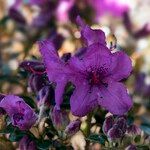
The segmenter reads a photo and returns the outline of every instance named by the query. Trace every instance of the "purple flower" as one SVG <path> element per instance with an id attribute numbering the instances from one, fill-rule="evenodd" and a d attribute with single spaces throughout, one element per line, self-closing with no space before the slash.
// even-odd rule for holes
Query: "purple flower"
<path id="1" fill-rule="evenodd" d="M 81 122 L 80 120 L 75 120 L 73 121 L 66 127 L 65 132 L 66 134 L 71 136 L 75 134 L 80 130 Z"/>
<path id="2" fill-rule="evenodd" d="M 69 61 L 65 62 L 60 59 L 56 50 L 53 43 L 48 41 L 43 41 L 39 42 L 40 51 L 42 55 L 46 68 L 48 76 L 50 81 L 56 82 L 55 95 L 56 106 L 59 110 L 63 100 L 63 95 L 65 87 L 68 82 L 72 82 L 74 84 L 75 88 L 70 100 L 71 110 L 74 115 L 79 116 L 84 116 L 93 109 L 97 106 L 103 107 L 112 113 L 118 115 L 122 115 L 130 109 L 132 105 L 132 101 L 130 97 L 127 92 L 126 88 L 120 81 L 125 78 L 129 76 L 132 70 L 131 61 L 129 57 L 122 51 L 117 52 L 113 53 L 106 47 L 105 36 L 102 30 L 93 30 L 88 26 L 83 23 L 79 17 L 78 20 L 81 26 L 81 33 L 82 37 L 86 43 L 85 52 L 81 57 L 74 56 L 69 59 Z"/>
<path id="3" fill-rule="evenodd" d="M 4 109 L 11 119 L 13 125 L 18 127 L 21 130 L 26 130 L 30 129 L 32 125 L 36 122 L 37 118 L 36 114 L 34 112 L 31 107 L 24 102 L 24 100 L 17 96 L 11 95 L 7 95 L 9 96 L 5 96 L 0 103 L 0 107 Z"/>
<path id="4" fill-rule="evenodd" d="M 20 140 L 19 145 L 19 149 L 22 150 L 37 150 L 36 143 L 30 138 L 26 135 Z"/>
<path id="5" fill-rule="evenodd" d="M 50 115 L 51 119 L 54 126 L 57 130 L 64 130 L 69 123 L 69 120 L 67 112 L 63 110 L 57 110 L 55 107 L 51 110 Z"/>

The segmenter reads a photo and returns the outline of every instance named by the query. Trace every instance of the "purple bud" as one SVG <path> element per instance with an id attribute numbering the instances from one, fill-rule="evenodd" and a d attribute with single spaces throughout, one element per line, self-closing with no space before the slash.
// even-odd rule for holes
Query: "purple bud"
<path id="1" fill-rule="evenodd" d="M 132 145 L 130 145 L 124 150 L 137 150 L 136 146 L 131 144 Z"/>
<path id="2" fill-rule="evenodd" d="M 30 138 L 26 135 L 20 140 L 19 145 L 19 149 L 22 150 L 37 150 L 36 143 Z"/>
<path id="3" fill-rule="evenodd" d="M 127 126 L 126 119 L 123 117 L 118 118 L 115 122 L 115 124 L 119 125 L 118 126 L 118 128 L 120 128 L 124 134 L 126 132 Z"/>
<path id="4" fill-rule="evenodd" d="M 41 87 L 43 87 L 47 84 L 47 80 L 45 79 L 43 75 L 33 74 L 31 74 L 28 81 L 28 86 L 30 87 L 32 92 L 37 92 L 43 88 Z"/>
<path id="5" fill-rule="evenodd" d="M 22 24 L 22 25 L 26 24 L 26 21 L 23 15 L 16 9 L 12 7 L 12 8 L 9 9 L 9 14 L 10 18 L 11 18 L 17 22 L 18 23 Z"/>
<path id="6" fill-rule="evenodd" d="M 55 106 L 52 111 L 51 110 L 50 114 L 54 127 L 58 130 L 64 130 L 69 123 L 69 120 L 67 112 L 62 110 L 58 110 Z"/>
<path id="7" fill-rule="evenodd" d="M 133 124 L 131 125 L 127 128 L 127 133 L 132 136 L 135 135 L 140 135 L 141 133 L 141 129 L 137 126 Z"/>
<path id="8" fill-rule="evenodd" d="M 107 134 L 110 139 L 112 140 L 116 140 L 122 137 L 123 137 L 124 133 L 123 132 L 118 126 L 116 123 L 114 126 L 113 124 L 113 127 L 109 130 Z"/>
<path id="9" fill-rule="evenodd" d="M 112 127 L 114 123 L 114 119 L 113 116 L 110 116 L 106 118 L 103 124 L 103 128 L 102 126 L 103 131 L 105 134 L 106 136 L 108 132 Z"/>
<path id="10" fill-rule="evenodd" d="M 53 86 L 46 86 L 42 87 L 42 88 L 38 93 L 37 99 L 38 101 L 38 107 L 42 106 L 43 105 L 48 106 L 46 107 L 50 107 L 52 99 L 54 98 L 54 91 L 52 87 Z"/>
<path id="11" fill-rule="evenodd" d="M 0 107 L 0 115 L 4 115 L 6 113 L 4 109 Z M 0 94 L 0 103 L 2 100 L 5 96 L 6 95 Z"/>
<path id="12" fill-rule="evenodd" d="M 80 130 L 81 122 L 80 120 L 76 120 L 72 121 L 67 127 L 66 126 L 65 133 L 71 136 L 75 134 Z"/>
<path id="13" fill-rule="evenodd" d="M 56 50 L 59 50 L 61 47 L 64 40 L 64 37 L 60 34 L 55 33 L 57 32 L 53 32 L 50 36 L 49 40 L 53 43 Z"/>
<path id="14" fill-rule="evenodd" d="M 22 67 L 23 69 L 35 74 L 44 74 L 45 72 L 45 68 L 43 64 L 44 63 L 42 63 L 38 61 L 23 61 L 20 65 L 21 69 Z"/>

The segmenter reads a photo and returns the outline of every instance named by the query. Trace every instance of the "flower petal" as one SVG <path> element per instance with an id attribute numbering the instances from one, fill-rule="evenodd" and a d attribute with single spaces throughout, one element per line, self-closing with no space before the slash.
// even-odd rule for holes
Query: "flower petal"
<path id="1" fill-rule="evenodd" d="M 79 82 L 77 83 L 76 81 L 76 89 L 74 91 L 72 96 L 71 97 L 70 101 L 71 107 L 71 111 L 73 114 L 73 115 L 77 116 L 82 117 L 86 115 L 93 109 L 98 105 L 97 100 L 98 96 L 97 91 L 98 93 L 98 89 L 93 87 L 91 90 L 87 82 L 81 81 L 83 82 Z"/>
<path id="2" fill-rule="evenodd" d="M 122 115 L 128 111 L 132 106 L 133 104 L 131 99 L 127 92 L 126 88 L 125 87 L 122 83 L 116 82 L 109 82 L 108 85 L 108 87 L 100 87 L 100 90 L 101 94 L 99 96 L 99 100 L 98 98 L 99 105 L 100 105 L 105 108 L 113 114 L 118 115 Z"/>
<path id="3" fill-rule="evenodd" d="M 111 73 L 110 77 L 117 81 L 119 81 L 123 79 L 128 77 L 130 74 L 132 70 L 132 65 L 131 60 L 128 55 L 121 51 L 120 51 L 118 52 L 117 52 L 113 54 L 112 53 L 112 57 L 111 70 L 112 70 Z"/>
<path id="4" fill-rule="evenodd" d="M 67 70 L 67 66 L 65 65 L 64 61 L 59 58 L 57 51 L 56 51 L 54 46 L 52 42 L 45 40 L 46 41 L 39 42 L 40 51 L 43 57 L 44 62 L 46 66 L 47 71 L 49 80 L 53 82 L 56 82 L 55 97 L 56 105 L 59 110 L 60 104 L 61 104 L 63 99 L 63 95 L 64 89 L 67 83 L 68 76 L 66 70 Z"/>
<path id="5" fill-rule="evenodd" d="M 79 16 L 78 15 L 77 20 L 78 23 L 81 27 L 81 33 L 82 37 L 85 41 L 88 46 L 95 43 L 99 43 L 105 45 L 106 45 L 106 43 L 105 38 L 106 40 L 105 34 L 102 30 L 98 29 L 92 29 L 87 25 L 85 25 L 85 24 Z"/>
<path id="6" fill-rule="evenodd" d="M 66 66 L 64 62 L 60 59 L 58 54 L 53 43 L 47 40 L 42 41 L 38 42 L 40 51 L 44 61 L 44 63 L 46 67 L 47 73 L 50 81 L 56 82 L 61 77 L 65 75 Z"/>

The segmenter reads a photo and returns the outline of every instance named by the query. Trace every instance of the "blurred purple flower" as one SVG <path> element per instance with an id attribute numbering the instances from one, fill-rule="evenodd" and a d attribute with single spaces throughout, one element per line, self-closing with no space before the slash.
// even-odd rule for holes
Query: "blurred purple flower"
<path id="1" fill-rule="evenodd" d="M 81 122 L 81 121 L 77 119 L 77 120 L 72 121 L 67 127 L 66 126 L 65 133 L 70 136 L 71 136 L 75 134 L 80 130 Z"/>
<path id="2" fill-rule="evenodd" d="M 56 17 L 59 22 L 61 22 L 65 23 L 69 21 L 69 14 L 70 16 L 69 12 L 74 5 L 75 1 L 76 0 L 59 0 L 56 10 Z"/>
<path id="3" fill-rule="evenodd" d="M 37 118 L 36 114 L 34 112 L 30 106 L 25 103 L 23 99 L 17 96 L 11 95 L 7 95 L 9 96 L 5 96 L 0 103 L 0 107 L 4 109 L 11 119 L 13 125 L 16 126 L 21 130 L 26 130 L 30 129 L 32 125 L 36 122 Z"/>
<path id="4" fill-rule="evenodd" d="M 111 16 L 119 17 L 123 16 L 123 14 L 129 10 L 129 7 L 127 3 L 123 3 L 123 1 L 121 0 L 116 0 L 118 1 L 114 0 L 88 0 L 89 3 L 95 12 L 96 16 L 96 19 L 98 19 L 102 16 L 108 14 L 113 15 Z"/>
<path id="5" fill-rule="evenodd" d="M 34 18 L 31 24 L 31 26 L 36 27 L 45 27 L 49 23 L 52 18 L 54 14 L 55 6 L 56 6 L 54 1 L 52 0 L 30 0 L 28 1 L 16 0 L 12 6 L 10 8 L 9 13 L 12 18 L 17 21 L 19 21 L 19 23 L 23 23 L 25 22 L 25 18 L 24 17 L 21 13 L 20 9 L 21 5 L 28 4 L 26 5 L 33 7 L 31 6 L 36 5 L 40 10 L 39 14 Z M 11 13 L 12 11 L 12 15 Z"/>
<path id="6" fill-rule="evenodd" d="M 9 9 L 9 17 L 16 21 L 17 22 L 23 25 L 27 24 L 26 23 L 26 21 L 24 17 L 16 8 L 12 7 Z"/>
<path id="7" fill-rule="evenodd" d="M 30 138 L 26 135 L 20 140 L 19 145 L 19 149 L 22 150 L 37 150 L 36 143 Z"/>
<path id="8" fill-rule="evenodd" d="M 50 115 L 51 119 L 54 126 L 57 130 L 64 130 L 69 123 L 69 118 L 67 112 L 64 110 L 57 110 L 55 107 L 51 110 Z"/>
<path id="9" fill-rule="evenodd" d="M 144 97 L 149 97 L 150 95 L 150 84 L 146 84 L 146 74 L 142 73 L 139 73 L 136 78 L 135 88 L 135 92 L 140 95 Z"/>
<path id="10" fill-rule="evenodd" d="M 60 59 L 56 50 L 53 43 L 46 40 L 39 42 L 39 47 L 45 64 L 47 69 L 47 73 L 50 81 L 56 82 L 55 96 L 56 106 L 59 110 L 62 103 L 64 90 L 67 82 L 72 82 L 76 88 L 70 100 L 71 110 L 74 115 L 79 116 L 84 116 L 94 108 L 99 105 L 105 108 L 112 113 L 118 115 L 122 115 L 130 109 L 132 105 L 132 101 L 126 90 L 125 86 L 120 82 L 122 79 L 127 78 L 130 74 L 132 70 L 131 60 L 125 53 L 120 51 L 118 52 L 112 53 L 106 46 L 105 38 L 105 34 L 100 30 L 93 30 L 88 26 L 84 24 L 80 18 L 78 18 L 78 22 L 80 23 L 81 27 L 81 33 L 82 37 L 86 43 L 86 52 L 82 55 L 82 59 L 76 56 L 71 57 L 68 62 L 65 62 Z"/>
<path id="11" fill-rule="evenodd" d="M 124 136 L 125 133 L 127 128 L 127 125 L 125 117 L 119 117 L 115 118 L 112 116 L 110 116 L 106 118 L 103 124 L 103 128 L 102 126 L 103 131 L 108 137 L 109 138 L 112 140 L 115 140 Z"/>

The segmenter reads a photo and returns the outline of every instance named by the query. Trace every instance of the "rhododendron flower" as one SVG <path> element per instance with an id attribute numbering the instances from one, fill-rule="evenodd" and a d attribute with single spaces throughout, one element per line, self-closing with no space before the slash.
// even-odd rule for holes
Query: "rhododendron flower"
<path id="1" fill-rule="evenodd" d="M 26 130 L 30 129 L 32 125 L 36 122 L 37 118 L 36 114 L 34 112 L 30 106 L 25 103 L 23 99 L 17 96 L 11 95 L 7 95 L 9 96 L 5 96 L 0 103 L 0 107 L 4 109 L 11 119 L 13 125 L 16 126 L 21 130 Z"/>
<path id="2" fill-rule="evenodd" d="M 75 88 L 70 100 L 71 110 L 74 115 L 79 116 L 84 116 L 93 109 L 97 106 L 100 106 L 105 108 L 113 114 L 122 115 L 128 111 L 132 107 L 132 102 L 130 96 L 128 95 L 126 87 L 120 82 L 122 79 L 127 78 L 130 74 L 132 70 L 131 61 L 129 57 L 122 51 L 111 53 L 110 49 L 106 48 L 105 36 L 104 32 L 100 30 L 92 30 L 89 26 L 84 24 L 80 18 L 77 18 L 78 21 L 81 27 L 81 33 L 82 37 L 85 41 L 86 47 L 83 48 L 85 52 L 79 57 L 77 56 L 73 56 L 66 62 L 62 61 L 59 57 L 53 43 L 48 41 L 43 41 L 39 42 L 40 51 L 42 55 L 46 68 L 49 80 L 56 83 L 55 96 L 56 106 L 59 110 L 63 100 L 63 95 L 65 87 L 68 82 L 72 82 L 74 84 Z"/>

